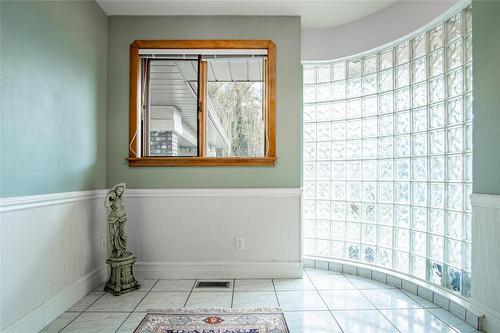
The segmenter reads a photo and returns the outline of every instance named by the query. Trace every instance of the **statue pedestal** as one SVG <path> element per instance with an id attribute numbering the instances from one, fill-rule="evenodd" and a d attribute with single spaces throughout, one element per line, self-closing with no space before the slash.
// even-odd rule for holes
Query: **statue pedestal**
<path id="1" fill-rule="evenodd" d="M 106 262 L 110 265 L 111 273 L 108 281 L 106 282 L 104 290 L 116 296 L 121 295 L 128 292 L 139 289 L 140 285 L 134 276 L 132 267 L 136 259 L 133 255 L 123 256 L 125 257 L 107 259 Z"/>

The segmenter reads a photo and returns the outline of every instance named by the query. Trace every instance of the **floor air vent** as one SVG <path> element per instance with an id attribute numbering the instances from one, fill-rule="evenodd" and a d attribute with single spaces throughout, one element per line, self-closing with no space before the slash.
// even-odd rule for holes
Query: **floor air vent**
<path id="1" fill-rule="evenodd" d="M 195 288 L 229 288 L 230 286 L 230 281 L 198 281 Z"/>

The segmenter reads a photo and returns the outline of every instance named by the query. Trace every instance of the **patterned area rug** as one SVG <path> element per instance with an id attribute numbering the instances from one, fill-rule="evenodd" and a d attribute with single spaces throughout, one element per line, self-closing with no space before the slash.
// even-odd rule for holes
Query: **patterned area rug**
<path id="1" fill-rule="evenodd" d="M 159 313 L 148 313 L 141 323 L 133 333 L 289 333 L 283 314 L 279 309 L 254 309 L 250 310 L 246 309 L 239 310 L 231 309 L 180 309 L 176 310 L 166 310 Z"/>

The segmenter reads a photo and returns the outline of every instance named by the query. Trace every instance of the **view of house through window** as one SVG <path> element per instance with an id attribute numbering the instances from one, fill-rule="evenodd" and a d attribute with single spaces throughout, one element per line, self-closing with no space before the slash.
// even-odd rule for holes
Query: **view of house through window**
<path id="1" fill-rule="evenodd" d="M 454 16 L 426 31 L 386 48 L 362 55 L 336 61 L 304 65 L 304 135 L 304 196 L 303 205 L 304 227 L 304 251 L 306 256 L 337 258 L 364 262 L 405 273 L 450 289 L 466 296 L 470 294 L 471 272 L 471 207 L 469 197 L 472 191 L 472 39 L 471 10 L 469 5 Z"/>
<path id="2" fill-rule="evenodd" d="M 197 135 L 198 93 L 197 85 L 198 77 L 198 60 L 165 60 L 147 60 L 149 72 L 143 81 L 144 87 L 144 96 L 145 108 L 150 110 L 145 115 L 145 133 L 150 133 L 144 138 L 150 141 L 145 143 L 146 153 L 150 156 L 197 156 L 198 139 Z"/>

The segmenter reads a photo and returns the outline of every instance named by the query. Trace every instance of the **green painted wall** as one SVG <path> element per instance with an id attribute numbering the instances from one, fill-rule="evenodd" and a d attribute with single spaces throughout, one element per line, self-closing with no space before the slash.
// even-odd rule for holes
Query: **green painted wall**
<path id="1" fill-rule="evenodd" d="M 300 185 L 300 94 L 300 17 L 110 17 L 109 21 L 96 3 L 84 1 L 60 2 L 1 1 L 1 157 L 0 195 L 4 197 L 102 188 L 124 180 L 133 188 L 193 187 L 295 187 Z M 126 162 L 128 134 L 128 45 L 135 39 L 152 39 L 157 38 L 264 38 L 274 40 L 278 47 L 278 127 L 277 131 L 278 163 L 277 167 L 177 168 L 129 168 Z M 474 128 L 474 193 L 500 194 L 500 69 L 500 1 L 473 1 L 475 123 Z M 106 95 L 108 109 L 107 142 L 106 146 Z M 106 51 L 110 56 L 106 65 Z"/>
<path id="2" fill-rule="evenodd" d="M 106 116 L 107 17 L 94 1 L 32 1 L 5 1 L 1 0 L 1 145 L 0 196 L 4 197 L 105 188 L 106 184 Z"/>
<path id="3" fill-rule="evenodd" d="M 500 194 L 500 1 L 473 1 L 472 9 L 473 15 L 473 43 L 474 99 L 473 103 L 474 115 L 473 152 L 473 189 L 474 193 L 493 194 Z"/>
<path id="4" fill-rule="evenodd" d="M 301 30 L 299 17 L 200 17 L 190 16 L 186 17 L 122 16 L 110 16 L 108 24 L 108 112 L 107 181 L 108 187 L 123 180 L 132 188 L 164 188 L 249 187 L 300 187 L 300 147 L 301 119 L 300 115 L 301 75 L 300 59 L 301 51 Z M 271 39 L 277 44 L 277 148 L 278 162 L 276 167 L 182 167 L 130 168 L 125 160 L 128 155 L 129 44 L 137 39 Z"/>

